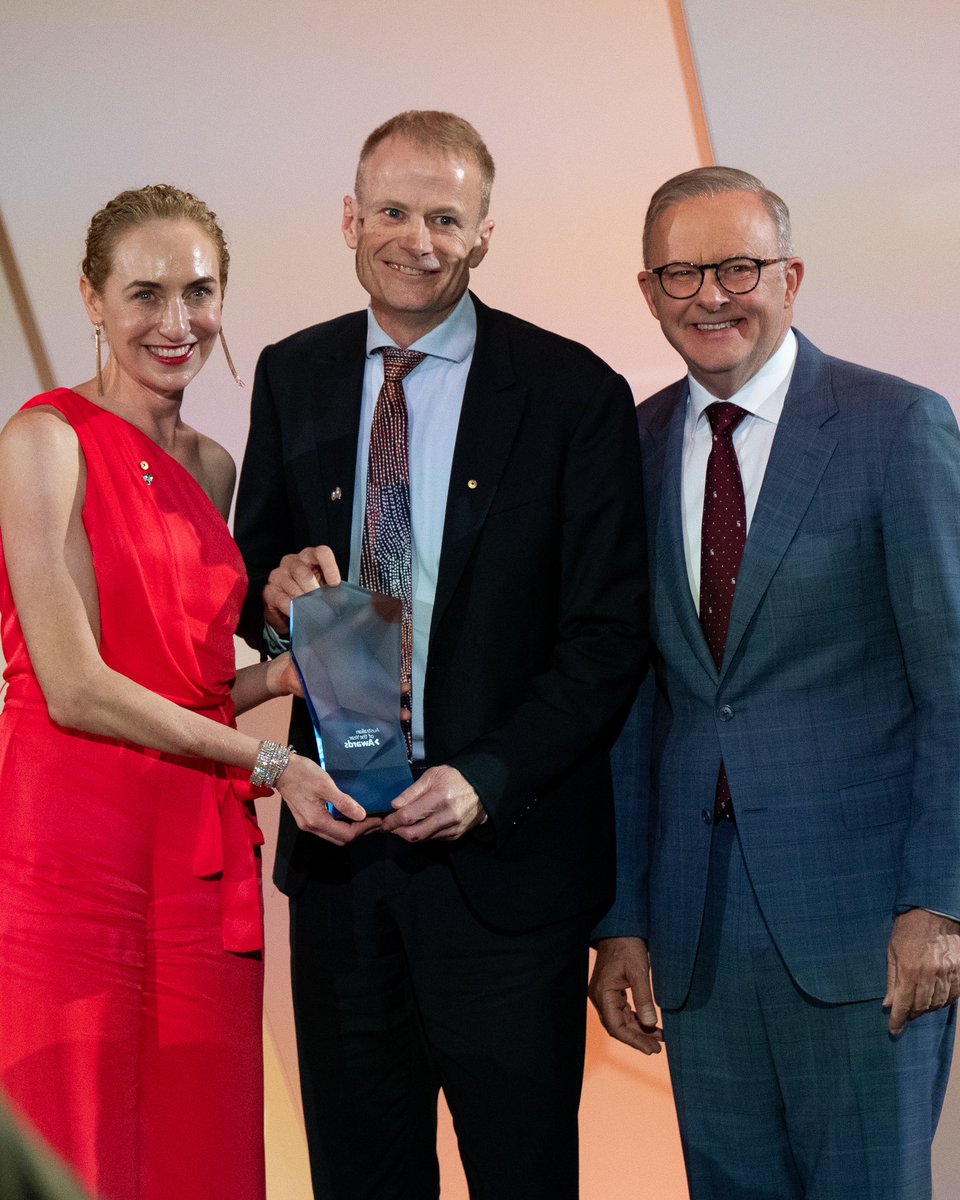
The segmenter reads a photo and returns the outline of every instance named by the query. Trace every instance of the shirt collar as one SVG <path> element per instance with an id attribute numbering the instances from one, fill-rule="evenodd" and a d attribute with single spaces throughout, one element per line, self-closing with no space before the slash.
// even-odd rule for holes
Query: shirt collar
<path id="1" fill-rule="evenodd" d="M 436 357 L 456 362 L 462 362 L 474 351 L 477 327 L 476 310 L 469 292 L 465 292 L 449 316 L 408 348 Z M 372 310 L 367 308 L 367 328 L 366 353 L 368 357 L 382 347 L 395 347 L 396 343 L 381 328 Z"/>
<path id="2" fill-rule="evenodd" d="M 797 355 L 797 339 L 791 328 L 787 333 L 780 347 L 767 361 L 728 401 L 753 415 L 777 424 L 782 411 L 784 400 Z M 718 398 L 706 390 L 700 383 L 688 376 L 690 402 L 695 425 L 709 405 L 717 402 Z"/>

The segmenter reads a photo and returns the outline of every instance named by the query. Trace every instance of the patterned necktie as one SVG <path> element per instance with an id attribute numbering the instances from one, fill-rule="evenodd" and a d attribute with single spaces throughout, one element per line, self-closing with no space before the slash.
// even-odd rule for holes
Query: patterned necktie
<path id="1" fill-rule="evenodd" d="M 708 406 L 706 412 L 714 436 L 707 465 L 702 524 L 700 586 L 700 621 L 715 664 L 720 667 L 723 660 L 736 584 L 746 538 L 746 515 L 743 485 L 733 440 L 733 432 L 746 415 L 746 411 L 729 402 L 717 402 Z M 733 807 L 725 766 L 721 763 L 715 797 L 714 820 L 733 819 Z"/>
<path id="2" fill-rule="evenodd" d="M 382 351 L 384 363 L 384 381 L 377 399 L 372 425 L 369 450 L 365 512 L 361 552 L 360 584 L 372 591 L 401 599 L 402 609 L 401 644 L 401 709 L 412 709 L 412 530 L 410 501 L 408 417 L 402 381 L 427 355 L 419 352 L 386 347 Z M 410 719 L 404 718 L 401 722 L 407 745 L 408 757 L 412 757 L 412 733 Z"/>

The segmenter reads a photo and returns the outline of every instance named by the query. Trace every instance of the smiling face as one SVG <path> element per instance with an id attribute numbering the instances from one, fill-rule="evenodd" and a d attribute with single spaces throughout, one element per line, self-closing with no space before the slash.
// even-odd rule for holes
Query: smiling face
<path id="1" fill-rule="evenodd" d="M 213 241 L 192 221 L 155 219 L 131 228 L 117 240 L 111 259 L 110 271 L 99 293 L 84 276 L 80 287 L 92 322 L 102 325 L 111 351 L 104 374 L 106 388 L 130 386 L 167 396 L 181 393 L 207 359 L 220 329 L 222 298 L 219 257 Z"/>
<path id="2" fill-rule="evenodd" d="M 391 137 L 378 144 L 364 164 L 360 195 L 345 198 L 342 228 L 347 245 L 356 252 L 356 271 L 361 284 L 370 296 L 372 309 L 383 330 L 404 348 L 446 319 L 468 287 L 470 269 L 483 261 L 494 223 L 482 215 L 480 168 L 470 156 L 433 151 L 403 138 Z"/>
<path id="3" fill-rule="evenodd" d="M 803 275 L 803 260 L 793 257 L 763 268 L 757 288 L 745 295 L 731 296 L 718 285 L 714 271 L 708 271 L 699 292 L 693 298 L 678 300 L 665 295 L 656 276 L 644 270 L 637 277 L 651 311 L 661 325 L 665 337 L 685 360 L 691 375 L 718 399 L 728 399 L 767 362 L 780 346 L 792 322 L 793 303 Z M 715 263 L 733 257 L 780 258 L 776 225 L 757 194 L 747 192 L 725 192 L 711 197 L 690 199 L 664 210 L 651 231 L 649 264 L 652 269 L 672 262 Z"/>

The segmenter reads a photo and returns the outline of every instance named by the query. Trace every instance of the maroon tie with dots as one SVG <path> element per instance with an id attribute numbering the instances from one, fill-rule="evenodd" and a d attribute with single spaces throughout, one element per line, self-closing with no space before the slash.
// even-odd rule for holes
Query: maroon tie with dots
<path id="1" fill-rule="evenodd" d="M 427 356 L 419 352 L 385 346 L 382 350 L 384 365 L 384 381 L 376 403 L 370 436 L 365 513 L 361 552 L 360 584 L 372 591 L 401 599 L 402 608 L 401 709 L 412 709 L 412 531 L 410 502 L 408 417 L 402 379 Z M 401 722 L 407 745 L 408 758 L 412 756 L 412 733 L 410 719 L 404 718 Z"/>
<path id="2" fill-rule="evenodd" d="M 705 408 L 714 437 L 707 464 L 701 536 L 700 621 L 715 664 L 720 667 L 723 660 L 737 578 L 746 538 L 746 515 L 743 485 L 733 440 L 734 430 L 748 413 L 736 405 L 728 402 L 716 402 Z M 714 820 L 733 819 L 734 813 L 725 767 L 721 762 L 715 797 Z"/>

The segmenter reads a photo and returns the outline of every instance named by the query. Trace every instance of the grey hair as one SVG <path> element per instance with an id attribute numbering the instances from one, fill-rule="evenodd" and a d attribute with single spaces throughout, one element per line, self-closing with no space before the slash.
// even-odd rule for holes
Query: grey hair
<path id="1" fill-rule="evenodd" d="M 794 255 L 794 248 L 789 210 L 785 202 L 753 175 L 739 169 L 719 166 L 695 168 L 675 176 L 659 187 L 652 197 L 646 213 L 643 234 L 643 252 L 645 267 L 651 267 L 650 250 L 653 226 L 659 217 L 669 208 L 692 199 L 710 198 L 727 192 L 748 192 L 758 195 L 776 228 L 779 254 L 788 257 Z"/>

